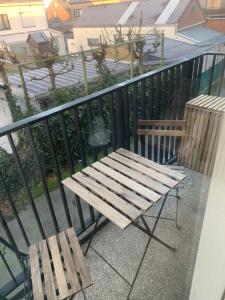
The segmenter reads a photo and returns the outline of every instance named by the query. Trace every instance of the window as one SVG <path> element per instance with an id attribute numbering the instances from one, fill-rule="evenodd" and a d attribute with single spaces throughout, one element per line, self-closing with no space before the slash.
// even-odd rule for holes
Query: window
<path id="1" fill-rule="evenodd" d="M 76 17 L 80 17 L 80 10 L 78 9 L 74 9 L 73 12 L 73 16 Z"/>
<path id="2" fill-rule="evenodd" d="M 89 46 L 99 46 L 100 44 L 99 39 L 97 38 L 89 38 L 87 39 L 88 45 Z"/>
<path id="3" fill-rule="evenodd" d="M 6 30 L 10 29 L 10 26 L 7 14 L 1 14 L 0 17 L 0 30 Z"/>
<path id="4" fill-rule="evenodd" d="M 23 28 L 25 28 L 34 27 L 35 25 L 34 17 L 33 16 L 31 12 L 21 12 L 20 15 Z"/>

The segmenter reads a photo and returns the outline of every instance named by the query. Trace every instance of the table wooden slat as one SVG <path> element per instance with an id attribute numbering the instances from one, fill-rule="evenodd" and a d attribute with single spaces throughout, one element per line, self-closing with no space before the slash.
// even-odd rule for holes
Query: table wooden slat
<path id="1" fill-rule="evenodd" d="M 121 167 L 129 176 L 134 173 L 134 178 L 140 182 L 141 183 L 146 185 L 150 188 L 161 194 L 165 194 L 169 192 L 169 188 L 164 185 L 160 182 L 152 179 L 152 175 L 153 173 L 153 177 L 159 177 L 160 174 L 160 176 L 164 182 L 168 182 L 169 183 L 171 179 L 166 176 L 165 175 L 156 173 L 155 171 L 144 166 L 132 160 L 120 155 L 116 153 L 111 153 L 108 157 L 112 158 L 120 163 L 121 164 L 117 164 L 118 169 L 119 171 Z M 127 167 L 123 166 L 126 165 Z"/>
<path id="2" fill-rule="evenodd" d="M 44 300 L 43 289 L 42 285 L 40 269 L 38 255 L 38 251 L 36 245 L 33 245 L 29 247 L 29 252 L 31 271 L 32 280 L 33 290 L 33 294 L 34 300 Z"/>
<path id="3" fill-rule="evenodd" d="M 47 244 L 46 240 L 43 240 L 39 242 L 40 253 L 42 262 L 43 274 L 44 274 L 45 288 L 47 296 L 47 299 L 52 300 L 57 300 L 56 292 L 56 288 L 54 283 L 53 274 L 53 273 L 50 260 L 48 251 Z"/>
<path id="4" fill-rule="evenodd" d="M 88 267 L 87 266 L 86 261 L 81 250 L 79 242 L 73 228 L 70 228 L 66 230 L 66 233 L 70 242 L 70 244 L 73 250 L 73 257 L 75 265 L 80 274 L 82 282 L 84 288 L 86 288 L 93 284 Z"/>
<path id="5" fill-rule="evenodd" d="M 113 180 L 102 173 L 90 167 L 85 168 L 81 171 L 90 176 L 101 183 L 103 185 L 109 188 L 114 192 L 127 200 L 139 208 L 145 211 L 151 207 L 153 205 L 148 201 L 147 201 L 142 197 L 141 197 L 134 192 L 128 189 L 122 185 Z"/>
<path id="6" fill-rule="evenodd" d="M 69 298 L 69 292 L 65 276 L 65 272 L 64 272 L 60 254 L 57 242 L 56 236 L 52 236 L 48 238 L 48 241 L 52 257 L 55 273 L 56 278 L 59 292 L 61 300 L 62 299 L 66 299 L 68 296 Z"/>
<path id="7" fill-rule="evenodd" d="M 125 176 L 111 168 L 110 168 L 103 164 L 99 162 L 96 162 L 92 164 L 92 166 L 105 174 L 116 180 L 122 184 L 126 186 L 136 192 L 143 196 L 149 200 L 153 202 L 154 202 L 158 201 L 161 197 L 162 196 L 153 191 L 145 187 L 133 180 Z"/>
<path id="8" fill-rule="evenodd" d="M 68 178 L 64 180 L 63 179 L 62 183 L 77 195 L 89 204 L 95 208 L 102 214 L 109 219 L 118 226 L 123 229 L 125 229 L 131 222 L 131 221 L 112 207 L 106 203 L 100 198 L 95 195 L 89 191 L 87 189 L 71 178 Z"/>
<path id="9" fill-rule="evenodd" d="M 67 239 L 65 235 L 65 232 L 64 231 L 58 234 L 58 235 L 62 252 L 67 273 L 71 287 L 72 291 L 70 294 L 76 293 L 77 292 L 81 289 L 77 275 L 77 271 L 76 271 L 71 252 L 70 248 L 68 244 Z"/>
<path id="10" fill-rule="evenodd" d="M 106 200 L 106 201 L 110 203 L 117 209 L 118 209 L 128 216 L 134 220 L 139 217 L 142 213 L 143 212 L 139 210 L 132 205 L 127 202 L 114 193 L 110 191 L 102 185 L 98 183 L 91 178 L 86 175 L 80 172 L 77 173 L 73 175 L 74 180 L 75 179 L 95 193 Z"/>
<path id="11" fill-rule="evenodd" d="M 135 161 L 148 167 L 155 170 L 155 171 L 168 175 L 168 176 L 180 181 L 184 179 L 186 176 L 170 169 L 164 166 L 158 164 L 137 154 L 121 148 L 116 151 L 116 152 L 129 158 L 135 160 Z M 177 182 L 176 183 L 177 185 Z"/>

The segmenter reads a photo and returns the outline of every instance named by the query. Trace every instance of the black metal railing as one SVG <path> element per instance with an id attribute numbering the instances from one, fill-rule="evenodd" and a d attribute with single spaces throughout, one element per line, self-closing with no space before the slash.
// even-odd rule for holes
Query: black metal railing
<path id="1" fill-rule="evenodd" d="M 166 163 L 173 158 L 176 152 L 176 141 L 171 138 L 158 140 L 158 147 L 149 147 L 148 141 L 137 136 L 137 119 L 178 119 L 183 117 L 184 106 L 187 101 L 203 92 L 208 93 L 220 94 L 223 89 L 222 85 L 224 76 L 225 62 L 224 55 L 210 53 L 158 69 L 92 94 L 22 120 L 0 129 L 0 137 L 7 136 L 12 154 L 7 154 L 9 158 L 10 168 L 0 169 L 1 197 L 6 200 L 10 217 L 2 210 L 1 215 L 1 236 L 22 251 L 26 251 L 28 246 L 39 239 L 44 238 L 73 224 L 73 220 L 75 215 L 75 226 L 78 234 L 84 233 L 95 222 L 95 213 L 92 207 L 85 206 L 77 196 L 73 206 L 73 196 L 66 191 L 61 183 L 62 179 L 70 175 L 117 148 L 122 147 L 129 149 L 162 163 Z M 4 266 L 9 272 L 9 282 L 0 288 L 0 295 L 6 295 L 18 284 L 22 282 L 19 268 L 16 269 L 16 274 L 5 257 L 0 261 L 0 272 Z M 8 178 L 14 178 L 15 173 L 19 188 L 15 188 Z M 26 210 L 21 209 L 21 202 L 25 202 Z M 38 186 L 42 195 L 36 198 Z M 106 137 L 110 132 L 110 143 Z M 96 139 L 96 144 L 93 145 L 92 139 Z M 168 149 L 161 152 L 161 148 Z M 159 147 L 163 143 L 165 147 Z M 2 259 L 4 254 L 0 252 Z"/>

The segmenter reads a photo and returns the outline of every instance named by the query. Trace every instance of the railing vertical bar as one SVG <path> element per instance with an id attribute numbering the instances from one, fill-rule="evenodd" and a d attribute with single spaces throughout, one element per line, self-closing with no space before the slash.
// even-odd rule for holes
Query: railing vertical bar
<path id="1" fill-rule="evenodd" d="M 78 109 L 76 106 L 73 111 L 74 120 L 75 126 L 78 142 L 79 149 L 81 161 L 82 161 L 82 166 L 85 167 L 87 166 L 86 156 L 85 153 L 83 139 L 80 123 L 80 121 Z"/>
<path id="2" fill-rule="evenodd" d="M 140 109 L 140 115 L 141 119 L 146 119 L 146 114 L 145 107 L 146 101 L 146 84 L 145 80 L 142 80 L 141 83 L 141 90 Z M 145 142 L 145 136 L 143 135 L 140 136 L 141 148 L 141 155 L 145 157 L 145 147 L 146 149 Z"/>
<path id="3" fill-rule="evenodd" d="M 86 106 L 87 112 L 88 123 L 90 135 L 91 134 L 93 133 L 93 122 L 92 118 L 91 103 L 88 102 Z M 92 146 L 91 145 L 92 149 L 93 157 L 94 161 L 97 161 L 97 152 L 96 147 Z"/>
<path id="4" fill-rule="evenodd" d="M 66 150 L 67 158 L 70 171 L 71 176 L 75 171 L 73 160 L 71 153 L 69 141 L 68 139 L 66 126 L 65 121 L 64 115 L 62 112 L 59 117 L 60 117 L 60 122 L 62 130 L 63 136 L 64 141 Z"/>
<path id="5" fill-rule="evenodd" d="M 200 91 L 201 80 L 202 74 L 203 64 L 204 58 L 205 57 L 201 56 L 199 62 L 198 70 L 197 75 L 197 84 L 196 91 L 196 95 L 199 95 Z"/>
<path id="6" fill-rule="evenodd" d="M 108 97 L 110 97 L 109 102 L 110 117 L 111 129 L 112 142 L 112 146 L 113 150 L 116 150 L 117 146 L 116 139 L 116 129 L 115 118 L 115 114 L 114 101 L 113 94 L 112 94 Z"/>
<path id="7" fill-rule="evenodd" d="M 58 163 L 54 146 L 52 136 L 48 119 L 45 119 L 44 122 L 45 127 L 47 136 L 48 144 L 50 148 L 51 154 L 53 160 L 53 164 L 57 180 L 61 195 L 64 208 L 66 216 L 67 222 L 70 228 L 72 225 L 72 223 L 70 215 L 68 206 L 64 189 L 62 183 L 61 184 L 62 178 Z"/>
<path id="8" fill-rule="evenodd" d="M 130 150 L 130 125 L 129 121 L 130 117 L 129 116 L 130 110 L 129 105 L 128 88 L 129 87 L 125 87 L 124 90 L 124 125 L 125 131 L 124 129 L 125 137 L 125 148 L 129 150 Z"/>
<path id="9" fill-rule="evenodd" d="M 223 58 L 223 66 L 222 67 L 220 79 L 218 91 L 218 96 L 220 96 L 222 87 L 223 79 L 224 79 L 225 65 L 225 58 Z"/>
<path id="10" fill-rule="evenodd" d="M 17 150 L 12 137 L 11 134 L 8 134 L 7 136 L 13 153 L 15 157 L 17 165 L 19 169 L 20 174 L 23 182 L 29 199 L 31 204 L 32 210 L 34 214 L 36 221 L 42 237 L 44 239 L 46 238 L 43 227 L 40 220 L 37 210 L 35 205 L 34 200 L 28 185 L 22 166 Z"/>
<path id="11" fill-rule="evenodd" d="M 153 107 L 154 89 L 154 82 L 153 77 L 150 77 L 148 81 L 148 96 L 147 109 L 146 116 L 147 114 L 147 119 L 152 119 L 153 115 Z M 152 159 L 152 143 L 153 141 L 151 137 L 149 137 L 147 138 L 148 152 L 148 158 L 151 159 Z"/>
<path id="12" fill-rule="evenodd" d="M 23 237 L 25 241 L 27 246 L 29 247 L 30 245 L 30 243 L 24 228 L 20 218 L 17 210 L 13 200 L 9 191 L 6 183 L 1 170 L 0 171 L 0 177 L 5 190 L 6 190 L 8 200 L 11 206 L 16 219 L 20 229 Z"/>
<path id="13" fill-rule="evenodd" d="M 201 59 L 197 58 L 194 60 L 194 64 L 193 79 L 192 88 L 191 95 L 192 97 L 196 97 L 197 95 L 197 76 L 198 72 L 199 60 Z"/>
<path id="14" fill-rule="evenodd" d="M 121 89 L 117 92 L 116 103 L 116 123 L 117 131 L 118 147 L 124 147 L 124 128 L 123 124 L 124 114 L 124 104 L 122 91 Z"/>
<path id="15" fill-rule="evenodd" d="M 213 57 L 213 61 L 211 70 L 209 82 L 208 95 L 212 94 L 211 93 L 212 86 L 213 80 L 214 71 L 215 67 L 216 56 L 214 53 Z"/>
<path id="16" fill-rule="evenodd" d="M 138 142 L 137 129 L 138 113 L 138 109 L 137 92 L 137 84 L 134 84 L 133 89 L 133 131 L 134 147 L 134 152 L 137 153 L 138 153 Z"/>
<path id="17" fill-rule="evenodd" d="M 75 200 L 77 204 L 77 208 L 79 217 L 82 230 L 83 231 L 85 231 L 86 228 L 84 219 L 83 214 L 82 206 L 81 205 L 81 201 L 79 197 L 79 195 L 78 197 L 75 193 L 74 198 L 75 196 Z M 89 207 L 90 209 L 90 206 Z"/>
<path id="18" fill-rule="evenodd" d="M 36 165 L 39 175 L 41 179 L 42 185 L 46 199 L 50 212 L 53 222 L 56 232 L 58 232 L 60 231 L 56 217 L 52 203 L 48 188 L 45 178 L 44 172 L 40 162 L 40 160 L 38 156 L 37 148 L 34 141 L 34 137 L 32 131 L 30 127 L 27 127 L 26 129 L 29 140 L 31 144 L 32 149 Z"/>
<path id="19" fill-rule="evenodd" d="M 167 98 L 167 88 L 168 72 L 169 71 L 165 70 L 162 75 L 163 75 L 162 90 L 162 104 L 161 104 L 163 108 L 162 115 L 163 118 L 166 119 L 166 112 L 167 106 L 166 108 Z M 162 151 L 162 163 L 164 164 L 166 161 L 166 142 L 167 140 L 165 136 L 163 139 L 162 146 L 163 150 Z"/>
<path id="20" fill-rule="evenodd" d="M 87 110 L 88 123 L 90 134 L 94 133 L 93 132 L 93 120 L 92 115 L 91 104 L 89 101 L 86 106 Z M 95 220 L 95 216 L 93 207 L 89 205 L 90 219 L 91 217 L 92 222 L 96 221 Z M 96 161 L 98 158 L 97 151 L 96 147 L 93 147 L 92 145 L 92 153 L 94 161 Z"/>
<path id="21" fill-rule="evenodd" d="M 2 260 L 5 265 L 7 270 L 9 271 L 7 272 L 11 275 L 10 276 L 14 282 L 16 285 L 17 283 L 16 278 L 15 277 L 11 270 L 10 265 L 9 267 L 8 263 L 5 258 L 1 250 L 0 251 L 0 256 Z"/>
<path id="22" fill-rule="evenodd" d="M 160 108 L 161 100 L 160 102 L 161 92 L 161 73 L 159 73 L 158 75 L 157 73 L 155 80 L 156 78 L 156 85 L 155 100 L 154 105 L 155 103 L 155 115 L 156 119 L 160 119 Z"/>
<path id="23" fill-rule="evenodd" d="M 97 103 L 99 115 L 100 115 L 104 123 L 105 123 L 104 119 L 103 106 L 103 102 L 101 97 L 97 99 Z M 103 152 L 105 156 L 108 154 L 108 149 L 107 145 L 104 145 L 103 148 Z"/>

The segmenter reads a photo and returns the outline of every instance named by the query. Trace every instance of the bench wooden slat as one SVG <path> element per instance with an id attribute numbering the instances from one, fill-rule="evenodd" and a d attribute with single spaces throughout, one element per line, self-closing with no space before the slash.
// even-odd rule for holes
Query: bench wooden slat
<path id="1" fill-rule="evenodd" d="M 56 293 L 56 288 L 54 282 L 51 264 L 49 256 L 47 244 L 46 240 L 43 240 L 39 242 L 40 253 L 42 262 L 43 273 L 44 275 L 45 286 L 47 297 L 50 300 L 57 300 Z"/>
<path id="2" fill-rule="evenodd" d="M 58 234 L 58 235 L 62 252 L 67 273 L 71 287 L 72 291 L 71 290 L 70 294 L 73 294 L 77 292 L 81 289 L 77 275 L 77 271 L 76 271 L 73 259 L 69 245 L 64 231 Z"/>
<path id="3" fill-rule="evenodd" d="M 61 299 L 65 299 L 70 296 L 69 292 L 66 279 L 65 276 L 65 272 L 64 272 L 60 254 L 59 250 L 56 236 L 52 236 L 48 238 L 48 243 L 50 248 L 52 259 L 52 260 L 54 267 L 55 275 L 57 283 L 60 296 Z"/>
<path id="4" fill-rule="evenodd" d="M 66 179 L 61 182 L 72 191 L 86 202 L 95 208 L 102 214 L 122 229 L 125 229 L 131 222 L 130 220 L 116 210 L 106 203 L 100 198 L 95 195 L 89 191 L 87 189 L 71 178 Z"/>
<path id="5" fill-rule="evenodd" d="M 186 121 L 184 120 L 145 120 L 139 119 L 138 121 L 138 125 L 141 126 L 169 126 L 180 127 L 184 127 L 186 123 Z"/>
<path id="6" fill-rule="evenodd" d="M 153 136 L 164 136 L 177 137 L 181 137 L 185 136 L 185 131 L 183 130 L 170 130 L 152 129 L 138 129 L 137 132 L 138 135 Z"/>
<path id="7" fill-rule="evenodd" d="M 79 271 L 81 278 L 84 289 L 92 285 L 93 284 L 88 267 L 87 266 L 86 261 L 81 250 L 79 242 L 77 237 L 75 233 L 73 228 L 70 228 L 65 231 L 68 238 L 70 242 L 70 244 L 73 250 L 73 257 L 74 263 L 76 267 L 77 271 Z"/>
<path id="8" fill-rule="evenodd" d="M 179 173 L 170 169 L 165 166 L 160 165 L 137 154 L 121 148 L 116 151 L 116 152 L 129 158 L 136 161 L 137 162 L 151 168 L 158 172 L 165 174 L 180 181 L 184 179 L 186 176 Z"/>
<path id="9" fill-rule="evenodd" d="M 38 255 L 38 251 L 36 245 L 33 245 L 29 247 L 29 252 L 31 271 L 32 280 L 33 290 L 33 294 L 34 300 L 44 300 L 43 289 L 42 285 L 40 269 Z"/>
<path id="10" fill-rule="evenodd" d="M 129 174 L 131 174 L 132 169 L 136 170 L 135 177 L 137 180 L 153 189 L 161 194 L 166 194 L 170 189 L 162 184 L 169 185 L 171 184 L 174 185 L 174 181 L 170 178 L 167 176 L 163 174 L 161 174 L 152 169 L 146 167 L 134 161 L 116 153 L 112 153 L 108 156 L 127 166 L 131 168 L 132 168 Z M 124 168 L 124 166 L 120 164 L 117 164 L 118 170 L 121 168 Z M 129 168 L 125 168 L 125 172 L 129 172 Z M 146 175 L 141 175 L 144 174 Z"/>
<path id="11" fill-rule="evenodd" d="M 119 182 L 124 185 L 143 196 L 149 200 L 153 202 L 154 202 L 158 201 L 161 197 L 162 196 L 153 191 L 145 187 L 133 180 L 129 178 L 99 162 L 95 162 L 92 166 L 105 174 L 111 177 Z"/>
<path id="12" fill-rule="evenodd" d="M 97 194 L 113 205 L 113 206 L 121 211 L 132 219 L 134 220 L 139 217 L 142 213 L 143 212 L 139 210 L 118 196 L 114 193 L 110 191 L 102 185 L 98 183 L 91 178 L 86 175 L 81 173 L 80 171 L 72 176 L 75 179 L 95 193 Z"/>
<path id="13" fill-rule="evenodd" d="M 149 209 L 152 205 L 149 201 L 147 201 L 142 197 L 141 197 L 132 191 L 103 174 L 93 168 L 89 167 L 86 168 L 81 171 L 90 176 L 101 183 L 103 185 L 111 189 L 111 190 L 127 200 L 139 208 L 143 210 L 145 210 Z"/>

